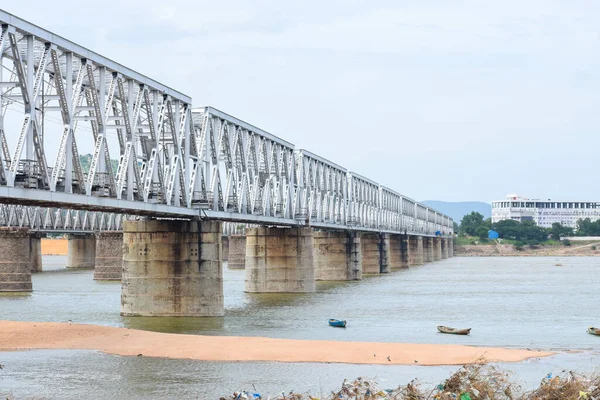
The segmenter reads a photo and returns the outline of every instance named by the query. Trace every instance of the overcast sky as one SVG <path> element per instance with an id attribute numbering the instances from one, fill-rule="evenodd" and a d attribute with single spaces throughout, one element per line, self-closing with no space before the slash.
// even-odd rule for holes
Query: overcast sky
<path id="1" fill-rule="evenodd" d="M 211 105 L 406 195 L 416 199 L 493 201 L 515 192 L 529 197 L 600 200 L 599 172 L 600 133 L 600 1 L 505 0 L 500 2 L 480 1 L 356 1 L 352 0 L 287 2 L 280 1 L 129 1 L 108 3 L 61 0 L 54 2 L 36 1 L 3 3 L 3 9 L 63 36 L 191 96 L 195 107 Z"/>

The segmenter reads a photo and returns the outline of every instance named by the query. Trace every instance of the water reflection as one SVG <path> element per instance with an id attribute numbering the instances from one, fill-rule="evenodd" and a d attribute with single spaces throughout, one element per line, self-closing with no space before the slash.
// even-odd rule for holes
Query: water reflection
<path id="1" fill-rule="evenodd" d="M 187 317 L 122 317 L 121 319 L 124 327 L 132 329 L 148 330 L 158 332 L 188 334 L 198 334 L 222 330 L 224 327 L 225 319 L 221 317 L 205 317 L 201 318 Z"/>

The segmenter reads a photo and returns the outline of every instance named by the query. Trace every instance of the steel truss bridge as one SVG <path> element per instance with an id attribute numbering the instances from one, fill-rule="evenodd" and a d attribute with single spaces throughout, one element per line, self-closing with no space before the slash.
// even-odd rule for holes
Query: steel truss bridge
<path id="1" fill-rule="evenodd" d="M 191 98 L 128 68 L 6 12 L 0 11 L 0 201 L 4 206 L 0 211 L 0 224 L 10 226 L 25 221 L 36 226 L 57 227 L 88 227 L 101 230 L 120 226 L 123 214 L 152 217 L 217 219 L 229 222 L 288 226 L 307 225 L 319 228 L 433 235 L 437 230 L 449 235 L 453 230 L 453 221 L 443 214 L 319 156 L 212 107 L 192 108 Z M 80 163 L 79 148 L 93 143 L 93 156 L 87 169 Z M 113 167 L 112 159 L 118 159 L 118 166 Z"/>

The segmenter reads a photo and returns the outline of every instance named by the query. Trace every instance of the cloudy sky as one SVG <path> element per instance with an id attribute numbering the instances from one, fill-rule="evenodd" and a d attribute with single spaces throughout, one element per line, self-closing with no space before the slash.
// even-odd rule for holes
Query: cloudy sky
<path id="1" fill-rule="evenodd" d="M 61 35 L 191 96 L 195 106 L 211 105 L 363 175 L 418 200 L 432 199 L 452 201 L 467 200 L 489 201 L 503 198 L 506 193 L 517 193 L 531 197 L 600 200 L 599 174 L 600 124 L 600 1 L 506 0 L 501 2 L 412 0 L 378 1 L 333 0 L 296 2 L 255 0 L 243 1 L 124 0 L 115 4 L 61 0 L 59 8 L 49 2 L 35 0 L 1 5 L 7 11 Z"/>

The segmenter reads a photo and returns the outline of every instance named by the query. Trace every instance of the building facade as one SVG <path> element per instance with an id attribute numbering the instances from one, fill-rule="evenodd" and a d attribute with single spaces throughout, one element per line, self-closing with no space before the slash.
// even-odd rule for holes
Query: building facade
<path id="1" fill-rule="evenodd" d="M 516 195 L 507 195 L 506 200 L 496 201 L 492 201 L 492 222 L 497 222 L 503 220 L 510 219 L 518 221 L 533 220 L 539 227 L 551 227 L 553 223 L 557 222 L 563 224 L 561 225 L 575 228 L 578 220 L 588 218 L 592 221 L 600 219 L 600 202 L 578 201 L 561 201 L 551 200 L 531 199 Z"/>

